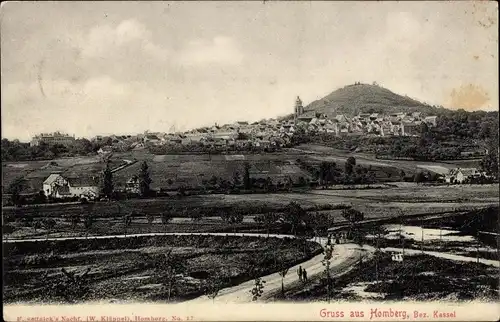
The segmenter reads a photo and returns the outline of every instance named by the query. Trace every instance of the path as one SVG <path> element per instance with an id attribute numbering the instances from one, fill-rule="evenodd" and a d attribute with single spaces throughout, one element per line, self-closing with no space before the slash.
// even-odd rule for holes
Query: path
<path id="1" fill-rule="evenodd" d="M 94 239 L 124 238 L 138 237 L 147 236 L 169 236 L 173 235 L 186 236 L 193 235 L 230 236 L 236 236 L 241 237 L 245 236 L 254 237 L 267 237 L 267 234 L 247 233 L 226 233 L 198 232 L 188 233 L 169 232 L 167 233 L 148 233 L 111 235 L 106 235 L 82 236 L 60 237 L 41 238 L 23 239 L 4 239 L 2 243 L 17 243 L 24 242 L 49 241 L 79 240 Z M 284 238 L 286 237 L 293 238 L 292 236 L 288 235 L 270 234 L 269 237 Z"/>
<path id="2" fill-rule="evenodd" d="M 407 249 L 405 248 L 403 253 L 410 255 L 424 254 L 445 259 L 456 261 L 471 262 L 477 262 L 478 260 L 476 257 L 470 257 L 452 254 L 440 252 L 430 251 L 424 251 L 413 249 Z M 496 260 L 492 260 L 480 258 L 479 257 L 479 262 L 489 266 L 500 267 L 500 261 Z M 402 252 L 403 250 L 402 248 L 397 248 L 390 247 L 381 249 L 381 250 L 385 252 Z"/>
<path id="3" fill-rule="evenodd" d="M 358 262 L 361 257 L 365 259 L 373 254 L 374 248 L 369 246 L 360 247 L 354 244 L 336 244 L 334 247 L 333 257 L 331 265 L 332 276 L 338 276 L 347 272 Z M 252 302 L 252 296 L 251 291 L 255 284 L 254 279 L 241 284 L 221 290 L 215 299 L 210 299 L 205 295 L 187 302 L 190 303 L 202 303 L 206 302 L 229 303 L 247 303 Z M 307 271 L 309 279 L 325 271 L 322 262 L 324 255 L 320 254 L 307 261 L 289 268 L 288 272 L 283 281 L 285 289 L 298 282 L 297 270 L 300 266 Z M 282 278 L 278 273 L 274 273 L 261 278 L 266 282 L 264 286 L 264 292 L 262 296 L 264 300 L 281 291 L 282 282 Z M 320 243 L 324 246 L 327 240 L 326 238 L 320 238 Z"/>

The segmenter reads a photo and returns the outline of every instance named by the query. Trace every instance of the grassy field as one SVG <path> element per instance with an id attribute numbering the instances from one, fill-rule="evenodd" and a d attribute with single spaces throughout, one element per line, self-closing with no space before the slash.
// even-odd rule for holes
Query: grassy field
<path id="1" fill-rule="evenodd" d="M 139 301 L 174 301 L 188 299 L 212 292 L 216 288 L 228 287 L 251 279 L 277 271 L 282 265 L 291 266 L 312 257 L 321 251 L 318 244 L 308 242 L 307 247 L 295 240 L 271 238 L 208 236 L 165 236 L 163 237 L 138 237 L 121 240 L 116 239 L 79 241 L 25 243 L 14 245 L 4 245 L 4 302 L 14 302 L 18 301 L 44 303 L 60 301 L 64 302 L 120 299 Z M 80 284 L 73 283 L 61 272 L 62 268 L 79 276 L 88 270 L 88 274 L 80 280 Z M 169 296 L 168 267 L 176 267 L 175 276 L 172 280 L 171 295 Z M 168 252 L 170 261 L 162 262 Z"/>
<path id="2" fill-rule="evenodd" d="M 49 204 L 41 206 L 27 206 L 20 208 L 3 208 L 4 222 L 4 233 L 11 238 L 43 236 L 49 233 L 54 236 L 81 235 L 87 233 L 81 221 L 76 229 L 72 229 L 70 216 L 91 213 L 98 219 L 89 234 L 114 234 L 152 232 L 230 231 L 234 229 L 257 229 L 256 224 L 253 219 L 255 215 L 267 212 L 283 212 L 286 205 L 295 200 L 308 212 L 320 212 L 328 215 L 333 222 L 343 221 L 341 206 L 350 206 L 365 213 L 365 219 L 384 218 L 405 215 L 451 212 L 457 210 L 473 210 L 498 205 L 498 185 L 424 186 L 413 184 L 405 184 L 398 187 L 379 189 L 351 190 L 318 190 L 302 193 L 253 194 L 237 195 L 211 195 L 189 196 L 180 198 L 133 199 L 127 200 L 86 204 Z M 222 222 L 220 215 L 222 208 L 234 212 L 237 208 L 245 216 L 243 222 L 237 226 Z M 42 225 L 35 230 L 32 222 L 25 222 L 27 217 L 38 220 L 48 217 L 56 219 L 56 226 L 47 232 Z M 124 224 L 124 215 L 135 214 L 131 226 L 125 229 Z M 162 213 L 168 213 L 174 219 L 167 225 L 162 225 L 161 220 Z M 202 219 L 193 221 L 190 217 L 193 212 L 201 214 Z M 147 214 L 154 216 L 152 224 L 147 222 Z"/>
<path id="3" fill-rule="evenodd" d="M 20 178 L 24 179 L 24 185 L 23 193 L 35 193 L 41 190 L 43 182 L 51 173 L 61 173 L 70 176 L 98 176 L 104 168 L 105 164 L 99 156 L 91 156 L 87 157 L 76 157 L 51 160 L 38 161 L 2 162 L 2 190 L 4 193 L 11 183 Z M 114 157 L 110 161 L 111 168 L 117 167 L 124 162 L 121 158 Z"/>
<path id="4" fill-rule="evenodd" d="M 365 218 L 372 218 L 387 217 L 397 215 L 451 211 L 455 209 L 471 209 L 485 207 L 499 204 L 499 185 L 473 185 L 451 186 L 421 186 L 413 184 L 398 188 L 355 190 L 316 190 L 305 193 L 269 194 L 235 195 L 220 195 L 204 196 L 207 200 L 212 199 L 220 200 L 224 203 L 234 204 L 245 201 L 254 203 L 265 202 L 286 204 L 292 201 L 296 201 L 305 206 L 320 204 L 347 204 L 365 213 Z"/>

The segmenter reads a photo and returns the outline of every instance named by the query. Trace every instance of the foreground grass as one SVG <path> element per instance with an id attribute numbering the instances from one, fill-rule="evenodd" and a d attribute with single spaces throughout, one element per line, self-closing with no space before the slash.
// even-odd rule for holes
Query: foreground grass
<path id="1" fill-rule="evenodd" d="M 22 243 L 14 245 L 8 243 L 4 247 L 4 302 L 28 301 L 43 302 L 123 299 L 141 301 L 181 301 L 212 292 L 215 284 L 218 289 L 235 285 L 250 279 L 278 271 L 281 267 L 294 265 L 318 254 L 321 250 L 318 244 L 308 242 L 305 248 L 303 243 L 294 239 L 218 236 L 163 236 L 161 237 L 138 237 L 126 239 L 111 239 L 80 241 Z M 61 268 L 80 274 L 89 269 L 84 285 L 74 286 L 82 291 L 76 295 L 60 284 L 65 278 Z M 179 267 L 169 296 L 166 274 L 172 265 Z M 170 264 L 159 264 L 169 251 L 175 260 Z"/>
<path id="2" fill-rule="evenodd" d="M 374 300 L 414 300 L 418 301 L 441 300 L 467 300 L 478 299 L 491 301 L 498 299 L 499 282 L 497 275 L 499 269 L 476 263 L 467 263 L 457 262 L 441 259 L 426 255 L 420 255 L 406 256 L 404 262 L 393 262 L 388 254 L 381 253 L 373 259 L 358 266 L 347 274 L 334 279 L 331 283 L 330 300 L 341 300 L 358 301 L 367 299 Z M 322 277 L 313 283 L 288 291 L 285 295 L 285 300 L 298 301 L 327 301 L 327 285 L 326 278 Z"/>

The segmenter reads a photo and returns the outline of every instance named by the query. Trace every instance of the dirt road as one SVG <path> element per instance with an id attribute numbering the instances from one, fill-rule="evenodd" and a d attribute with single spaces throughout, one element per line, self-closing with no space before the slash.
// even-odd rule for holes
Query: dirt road
<path id="1" fill-rule="evenodd" d="M 332 276 L 336 276 L 341 275 L 349 271 L 358 262 L 360 258 L 367 259 L 373 254 L 374 248 L 367 246 L 361 247 L 354 244 L 340 244 L 334 246 L 333 258 L 331 262 L 331 270 Z M 206 296 L 199 297 L 187 303 L 217 302 L 218 303 L 247 303 L 252 302 L 252 296 L 251 291 L 255 284 L 254 279 L 241 284 L 221 290 L 215 298 L 211 299 Z M 298 282 L 298 276 L 297 271 L 300 266 L 307 271 L 308 279 L 325 271 L 322 262 L 324 256 L 320 254 L 305 262 L 290 268 L 283 279 L 285 289 Z M 280 292 L 282 285 L 282 278 L 277 272 L 260 278 L 265 282 L 261 301 L 269 297 Z M 326 245 L 326 238 L 320 238 L 320 244 Z"/>

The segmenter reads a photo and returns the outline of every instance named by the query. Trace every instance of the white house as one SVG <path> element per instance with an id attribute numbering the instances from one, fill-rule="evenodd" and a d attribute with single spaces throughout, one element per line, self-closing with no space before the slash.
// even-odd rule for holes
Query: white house
<path id="1" fill-rule="evenodd" d="M 457 168 L 455 169 L 451 169 L 447 175 L 445 177 L 445 181 L 448 183 L 462 183 L 468 179 L 469 178 L 478 177 L 476 176 L 481 176 L 481 172 L 478 169 L 474 168 Z"/>
<path id="2" fill-rule="evenodd" d="M 43 181 L 43 190 L 46 196 L 56 197 L 56 198 L 79 197 L 90 199 L 98 198 L 99 192 L 99 184 L 95 177 L 90 178 L 74 177 L 65 177 L 62 175 L 57 173 L 53 173 Z"/>

